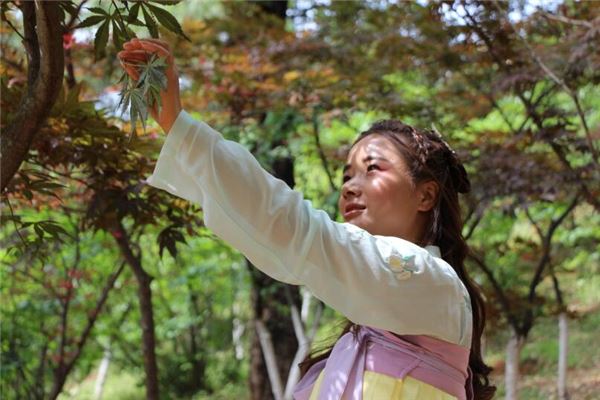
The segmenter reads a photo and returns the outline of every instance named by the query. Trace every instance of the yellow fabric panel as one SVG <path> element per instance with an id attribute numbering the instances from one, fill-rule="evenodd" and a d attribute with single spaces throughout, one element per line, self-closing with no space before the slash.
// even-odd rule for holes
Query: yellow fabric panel
<path id="1" fill-rule="evenodd" d="M 318 395 L 323 378 L 324 374 L 323 375 L 323 371 L 321 371 L 313 387 L 309 400 L 317 400 Z"/>
<path id="2" fill-rule="evenodd" d="M 365 371 L 363 385 L 363 400 L 456 400 L 456 398 L 433 386 L 408 376 L 404 380 L 396 378 L 370 371 Z M 323 376 L 322 371 L 315 384 L 309 400 L 316 400 L 318 395 Z"/>

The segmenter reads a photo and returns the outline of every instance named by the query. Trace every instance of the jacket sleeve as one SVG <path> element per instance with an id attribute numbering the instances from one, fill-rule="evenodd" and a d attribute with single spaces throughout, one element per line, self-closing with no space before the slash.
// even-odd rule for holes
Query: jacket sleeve
<path id="1" fill-rule="evenodd" d="M 375 236 L 351 224 L 332 221 L 324 211 L 314 209 L 302 195 L 268 173 L 243 146 L 227 140 L 205 123 L 193 119 L 186 111 L 181 111 L 166 138 L 153 173 L 147 180 L 150 185 L 201 205 L 206 226 L 218 236 L 240 251 L 258 268 L 276 280 L 291 284 L 303 284 L 318 298 L 356 323 L 388 330 L 400 334 L 423 334 L 464 345 L 470 344 L 471 315 L 466 312 L 467 292 L 454 271 L 445 261 L 432 255 L 425 249 L 400 238 Z"/>

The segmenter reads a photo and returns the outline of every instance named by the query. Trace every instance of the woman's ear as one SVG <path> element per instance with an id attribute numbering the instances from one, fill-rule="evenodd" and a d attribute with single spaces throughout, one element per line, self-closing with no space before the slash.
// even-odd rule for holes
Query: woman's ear
<path id="1" fill-rule="evenodd" d="M 431 180 L 424 182 L 420 183 L 417 189 L 417 193 L 419 201 L 418 204 L 418 211 L 426 212 L 431 210 L 436 204 L 439 191 L 439 185 L 435 181 Z"/>

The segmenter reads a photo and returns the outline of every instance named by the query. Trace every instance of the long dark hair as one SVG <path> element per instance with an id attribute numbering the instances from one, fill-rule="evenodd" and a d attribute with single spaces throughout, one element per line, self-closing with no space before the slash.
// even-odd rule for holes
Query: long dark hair
<path id="1" fill-rule="evenodd" d="M 367 130 L 360 133 L 353 146 L 366 137 L 375 134 L 386 137 L 395 145 L 405 161 L 415 183 L 433 180 L 440 186 L 436 206 L 431 210 L 428 227 L 421 242 L 438 246 L 443 259 L 451 265 L 469 292 L 472 307 L 473 327 L 469 364 L 473 375 L 473 393 L 476 400 L 487 400 L 493 397 L 496 387 L 490 384 L 488 376 L 492 369 L 484 363 L 481 353 L 481 338 L 485 324 L 485 312 L 484 301 L 480 290 L 467 273 L 464 262 L 469 252 L 469 248 L 462 234 L 463 223 L 461 215 L 458 193 L 469 193 L 470 183 L 465 169 L 456 154 L 437 132 L 417 129 L 398 120 L 383 120 L 375 123 Z M 313 364 L 330 356 L 331 348 L 314 351 L 299 365 L 303 376 Z M 348 320 L 340 337 L 349 331 L 356 332 L 359 327 Z M 470 391 L 468 381 L 466 391 Z"/>

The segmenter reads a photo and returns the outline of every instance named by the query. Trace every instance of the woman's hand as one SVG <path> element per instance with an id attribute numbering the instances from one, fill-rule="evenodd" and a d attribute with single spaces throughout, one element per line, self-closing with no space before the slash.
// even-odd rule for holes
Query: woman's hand
<path id="1" fill-rule="evenodd" d="M 180 97 L 179 80 L 177 69 L 174 63 L 174 59 L 168 44 L 163 41 L 155 39 L 139 39 L 135 38 L 123 44 L 123 51 L 120 51 L 117 55 L 123 68 L 131 78 L 137 81 L 139 78 L 139 73 L 134 65 L 145 62 L 155 53 L 166 60 L 167 66 L 166 72 L 167 82 L 167 89 L 160 91 L 161 101 L 161 108 L 159 115 L 155 106 L 149 110 L 151 115 L 158 123 L 167 134 L 182 109 Z"/>

